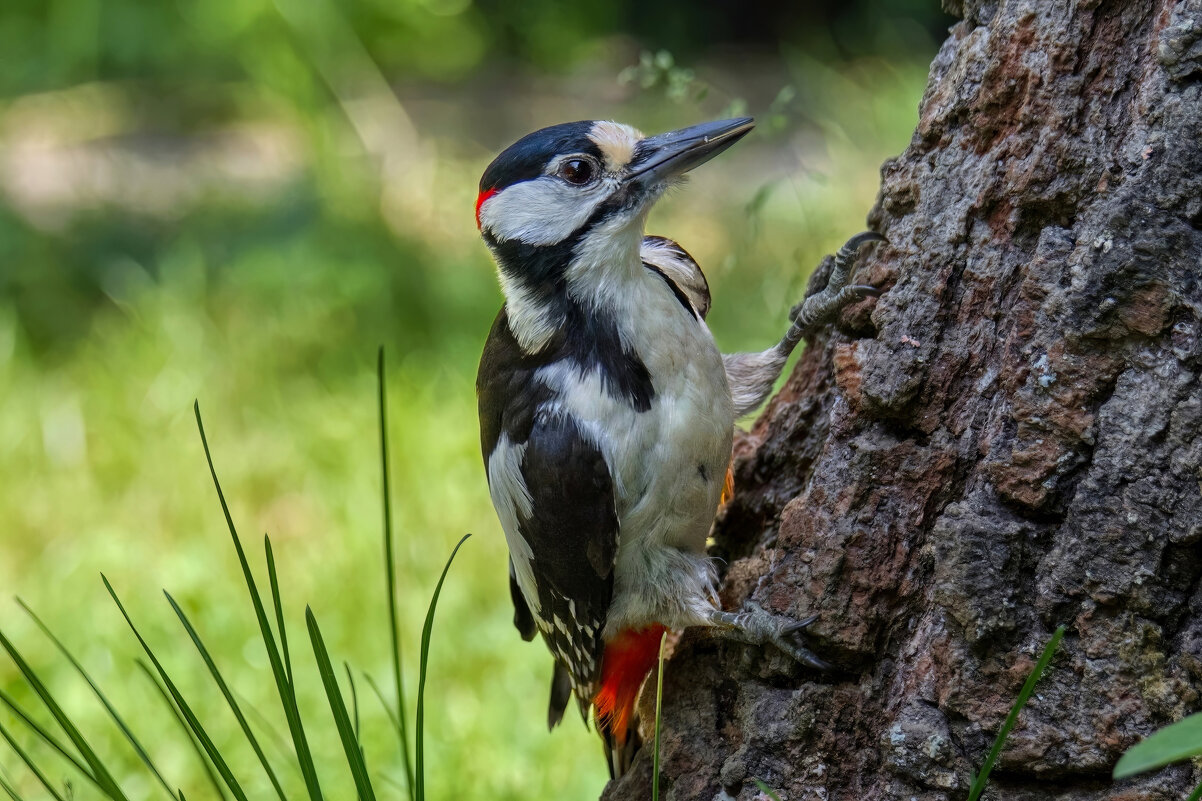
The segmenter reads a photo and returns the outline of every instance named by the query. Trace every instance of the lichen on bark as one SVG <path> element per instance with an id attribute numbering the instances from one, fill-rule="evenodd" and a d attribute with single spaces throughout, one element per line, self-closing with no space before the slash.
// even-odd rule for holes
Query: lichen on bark
<path id="1" fill-rule="evenodd" d="M 933 62 L 916 129 L 907 151 L 883 166 L 880 194 L 868 222 L 891 240 L 864 259 L 857 277 L 887 291 L 844 312 L 836 331 L 812 339 L 784 389 L 736 448 L 736 496 L 718 520 L 716 554 L 727 561 L 723 598 L 732 609 L 750 599 L 794 618 L 817 612 L 813 646 L 836 666 L 824 674 L 800 670 L 770 650 L 753 651 L 692 630 L 681 639 L 664 675 L 663 787 L 665 799 L 758 799 L 755 777 L 777 788 L 783 799 L 961 799 L 1045 640 L 1060 622 L 1069 632 L 1002 754 L 986 799 L 1181 799 L 1202 776 L 1188 764 L 1113 784 L 1108 773 L 1122 751 L 1156 728 L 1202 708 L 1202 126 L 1202 0 L 958 0 L 944 5 L 961 16 Z M 606 789 L 605 799 L 649 798 L 650 760 L 640 758 L 631 774 Z"/>

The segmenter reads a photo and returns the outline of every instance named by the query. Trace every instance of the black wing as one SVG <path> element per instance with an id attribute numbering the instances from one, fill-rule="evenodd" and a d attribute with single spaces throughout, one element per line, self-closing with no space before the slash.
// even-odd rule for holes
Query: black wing
<path id="1" fill-rule="evenodd" d="M 556 396 L 534 376 L 539 368 L 552 361 L 546 354 L 526 354 L 513 337 L 503 308 L 486 342 L 477 381 L 482 450 L 486 466 L 503 435 L 509 444 L 526 447 L 519 468 L 521 482 L 530 497 L 530 513 L 516 521 L 517 532 L 507 530 L 507 537 L 521 536 L 532 555 L 511 554 L 511 587 L 517 628 L 527 640 L 532 634 L 531 621 L 536 621 L 561 668 L 556 669 L 549 718 L 558 721 L 566 702 L 562 690 L 565 672 L 583 705 L 590 699 L 599 674 L 603 642 L 601 637 L 613 589 L 613 568 L 619 536 L 612 481 L 602 453 L 570 417 L 547 413 Z M 520 572 L 533 576 L 534 598 L 520 592 L 513 562 L 520 559 Z"/>
<path id="2" fill-rule="evenodd" d="M 514 624 L 524 640 L 528 642 L 532 640 L 536 633 L 536 624 L 530 609 L 520 589 L 511 557 L 509 564 L 509 581 L 511 600 L 514 607 Z"/>
<path id="3" fill-rule="evenodd" d="M 520 521 L 519 530 L 533 552 L 530 564 L 538 594 L 536 620 L 555 657 L 567 667 L 573 688 L 582 701 L 590 700 L 600 673 L 604 626 L 613 591 L 613 571 L 617 550 L 619 527 L 615 506 L 613 483 L 605 460 L 597 445 L 585 436 L 571 416 L 541 411 L 535 417 L 520 470 L 532 501 L 530 515 Z"/>

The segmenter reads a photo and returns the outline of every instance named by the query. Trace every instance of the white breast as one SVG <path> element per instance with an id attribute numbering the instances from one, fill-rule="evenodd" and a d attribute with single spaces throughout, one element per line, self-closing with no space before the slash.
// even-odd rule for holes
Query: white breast
<path id="1" fill-rule="evenodd" d="M 561 404 L 590 432 L 607 459 L 615 484 L 621 533 L 617 571 L 634 550 L 666 546 L 701 554 L 720 496 L 731 453 L 734 411 L 721 356 L 707 327 L 679 302 L 661 276 L 641 268 L 637 279 L 628 278 L 613 309 L 624 344 L 636 353 L 649 371 L 655 393 L 649 411 L 637 412 L 623 399 L 609 395 L 597 370 L 581 374 L 573 364 L 560 363 L 547 368 L 539 377 L 561 393 Z"/>

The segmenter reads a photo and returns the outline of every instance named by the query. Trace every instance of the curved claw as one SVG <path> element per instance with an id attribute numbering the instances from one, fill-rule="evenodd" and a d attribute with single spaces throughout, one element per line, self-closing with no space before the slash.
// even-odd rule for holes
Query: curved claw
<path id="1" fill-rule="evenodd" d="M 797 662 L 819 670 L 829 669 L 830 665 L 801 644 L 801 632 L 819 618 L 815 613 L 797 622 L 771 614 L 755 603 L 749 603 L 746 611 L 735 613 L 716 610 L 712 613 L 711 623 L 739 641 L 754 645 L 772 644 Z"/>
<path id="2" fill-rule="evenodd" d="M 792 634 L 803 629 L 810 629 L 810 624 L 815 622 L 820 617 L 815 613 L 808 617 L 804 617 L 795 623 L 786 626 L 780 634 Z"/>
<path id="3" fill-rule="evenodd" d="M 813 614 L 803 619 L 787 624 L 782 627 L 780 633 L 782 637 L 789 636 L 807 628 L 818 619 L 819 614 Z"/>
<path id="4" fill-rule="evenodd" d="M 864 245 L 871 242 L 887 242 L 884 236 L 878 233 L 870 231 L 864 231 L 850 238 L 837 252 L 834 257 L 834 270 L 831 276 L 840 275 L 845 275 L 846 271 L 854 260 L 860 248 Z"/>
<path id="5" fill-rule="evenodd" d="M 856 250 L 865 243 L 877 241 L 887 243 L 888 239 L 882 234 L 872 231 L 864 231 L 854 236 L 847 241 L 842 249 L 847 249 Z"/>
<path id="6" fill-rule="evenodd" d="M 790 311 L 790 319 L 793 325 L 786 337 L 787 344 L 791 345 L 798 341 L 805 330 L 828 319 L 840 309 L 859 298 L 879 295 L 882 291 L 870 285 L 846 285 L 860 247 L 867 243 L 888 241 L 884 236 L 876 232 L 866 231 L 851 237 L 835 255 L 826 288 L 807 298 Z"/>
<path id="7" fill-rule="evenodd" d="M 815 669 L 824 671 L 830 669 L 830 664 L 820 658 L 802 644 L 801 632 L 818 619 L 818 614 L 812 614 L 804 619 L 783 625 L 775 637 L 771 638 L 771 642 L 798 662 Z"/>
<path id="8" fill-rule="evenodd" d="M 784 642 L 774 642 L 775 645 L 791 657 L 796 661 L 807 666 L 820 671 L 825 671 L 830 669 L 831 665 L 814 654 L 808 649 L 802 646 Z"/>

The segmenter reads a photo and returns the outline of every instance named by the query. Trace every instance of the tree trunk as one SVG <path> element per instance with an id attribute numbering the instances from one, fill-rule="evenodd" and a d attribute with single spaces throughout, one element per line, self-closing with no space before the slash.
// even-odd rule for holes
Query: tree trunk
<path id="1" fill-rule="evenodd" d="M 1042 646 L 1059 623 L 1068 625 L 1065 640 L 1006 744 L 986 799 L 1182 799 L 1201 776 L 1189 763 L 1119 783 L 1108 778 L 1118 756 L 1142 736 L 1202 706 L 1202 237 L 1202 0 L 944 0 L 962 17 L 935 58 L 914 138 L 902 156 L 887 163 L 870 225 L 891 240 L 864 257 L 857 276 L 887 291 L 844 312 L 835 332 L 813 339 L 784 389 L 737 448 L 735 498 L 719 518 L 716 553 L 729 563 L 723 591 L 727 609 L 751 599 L 794 619 L 817 613 L 811 644 L 835 669 L 821 674 L 791 666 L 772 649 L 750 649 L 692 630 L 678 643 L 664 675 L 663 798 L 756 800 L 758 777 L 786 799 L 962 799 Z M 650 798 L 649 747 L 631 773 L 605 791 L 610 800 Z M 653 719 L 653 693 L 643 695 L 644 717 Z"/>

